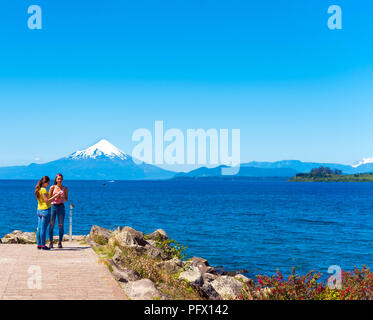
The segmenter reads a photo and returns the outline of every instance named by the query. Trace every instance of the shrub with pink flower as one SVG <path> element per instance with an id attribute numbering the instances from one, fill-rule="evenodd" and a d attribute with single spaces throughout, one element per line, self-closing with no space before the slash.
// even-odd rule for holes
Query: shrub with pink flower
<path id="1" fill-rule="evenodd" d="M 373 273 L 364 265 L 361 270 L 355 267 L 354 271 L 341 272 L 342 282 L 342 286 L 340 289 L 336 288 L 332 289 L 324 282 L 320 280 L 322 274 L 313 270 L 304 275 L 295 274 L 294 267 L 290 276 L 286 278 L 278 271 L 273 277 L 257 275 L 257 282 L 250 282 L 244 286 L 241 294 L 236 299 L 244 300 L 249 299 L 278 300 L 373 300 Z"/>

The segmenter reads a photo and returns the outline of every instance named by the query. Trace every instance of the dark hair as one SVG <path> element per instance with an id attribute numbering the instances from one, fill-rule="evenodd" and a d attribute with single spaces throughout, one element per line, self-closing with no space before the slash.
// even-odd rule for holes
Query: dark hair
<path id="1" fill-rule="evenodd" d="M 41 188 L 43 185 L 44 184 L 50 181 L 50 178 L 47 176 L 43 176 L 45 177 L 41 177 L 43 178 L 39 180 L 35 188 L 35 193 L 34 193 L 37 199 L 39 199 L 40 195 L 39 193 Z"/>
<path id="2" fill-rule="evenodd" d="M 60 173 L 59 172 L 56 176 L 54 183 L 54 185 L 57 185 L 57 178 L 60 177 L 63 179 L 63 175 Z"/>

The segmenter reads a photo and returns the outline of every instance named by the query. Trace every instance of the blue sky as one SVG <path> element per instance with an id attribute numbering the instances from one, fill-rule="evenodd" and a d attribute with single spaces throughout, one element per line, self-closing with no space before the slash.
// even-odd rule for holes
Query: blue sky
<path id="1" fill-rule="evenodd" d="M 373 79 L 373 1 L 317 0 L 308 1 L 286 0 L 257 1 L 219 0 L 167 0 L 49 1 L 3 0 L 1 6 L 0 31 L 0 166 L 49 161 L 64 156 L 104 138 L 130 154 L 135 144 L 131 140 L 132 132 L 138 128 L 153 129 L 154 120 L 163 120 L 166 128 L 216 128 L 241 129 L 241 161 L 273 161 L 287 159 L 348 163 L 367 157 L 373 157 L 372 123 Z M 43 30 L 27 29 L 27 7 L 32 4 L 39 4 L 43 11 Z M 341 5 L 343 12 L 343 30 L 327 29 L 327 8 L 333 4 Z"/>

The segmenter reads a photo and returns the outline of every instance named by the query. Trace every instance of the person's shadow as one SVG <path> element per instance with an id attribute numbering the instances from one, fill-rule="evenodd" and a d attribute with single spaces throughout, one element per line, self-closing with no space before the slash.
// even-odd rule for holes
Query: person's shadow
<path id="1" fill-rule="evenodd" d="M 86 246 L 88 247 L 70 247 L 56 248 L 51 249 L 54 251 L 79 251 L 91 248 L 92 247 Z"/>

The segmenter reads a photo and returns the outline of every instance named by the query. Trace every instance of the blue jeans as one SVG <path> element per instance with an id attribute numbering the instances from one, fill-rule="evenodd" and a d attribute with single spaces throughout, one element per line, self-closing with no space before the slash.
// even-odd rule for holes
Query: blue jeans
<path id="1" fill-rule="evenodd" d="M 57 215 L 59 227 L 59 242 L 62 242 L 64 233 L 64 224 L 65 212 L 65 208 L 64 204 L 59 204 L 61 205 L 52 205 L 51 214 L 51 218 L 49 228 L 49 237 L 50 241 L 53 241 L 53 233 L 56 217 Z"/>
<path id="2" fill-rule="evenodd" d="M 37 245 L 40 246 L 45 246 L 46 242 L 46 232 L 48 225 L 50 221 L 51 213 L 51 209 L 46 209 L 48 210 L 39 210 L 37 211 L 38 219 L 38 224 L 36 237 L 37 239 Z"/>

